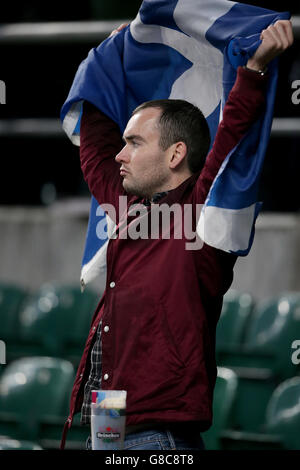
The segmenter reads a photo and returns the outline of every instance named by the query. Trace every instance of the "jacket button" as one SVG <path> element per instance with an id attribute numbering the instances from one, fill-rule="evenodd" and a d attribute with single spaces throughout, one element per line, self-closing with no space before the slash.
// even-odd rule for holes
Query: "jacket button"
<path id="1" fill-rule="evenodd" d="M 111 288 L 114 288 L 115 286 L 115 282 L 111 282 L 110 285 Z"/>
<path id="2" fill-rule="evenodd" d="M 109 376 L 108 374 L 104 374 L 104 380 L 108 380 Z"/>
<path id="3" fill-rule="evenodd" d="M 104 332 L 108 332 L 109 330 L 109 326 L 105 326 L 104 328 Z"/>

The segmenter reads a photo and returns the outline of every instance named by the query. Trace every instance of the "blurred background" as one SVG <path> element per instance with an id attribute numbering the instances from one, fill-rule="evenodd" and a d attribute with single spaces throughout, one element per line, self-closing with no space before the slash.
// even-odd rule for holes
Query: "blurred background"
<path id="1" fill-rule="evenodd" d="M 1 168 L 0 187 L 0 339 L 6 342 L 6 366 L 0 366 L 8 376 L 0 378 L 0 434 L 15 439 L 30 436 L 37 447 L 57 448 L 62 417 L 67 411 L 68 395 L 94 309 L 104 289 L 105 278 L 96 281 L 81 296 L 79 282 L 90 203 L 90 194 L 81 174 L 78 148 L 73 146 L 62 130 L 59 119 L 60 109 L 67 96 L 78 66 L 92 48 L 101 42 L 118 25 L 135 17 L 141 1 L 92 0 L 72 3 L 60 1 L 42 2 L 36 1 L 6 2 L 1 8 L 0 39 L 1 59 L 0 78 L 6 85 L 6 104 L 0 107 Z M 259 363 L 253 360 L 267 338 L 280 338 L 284 329 L 285 347 L 290 367 L 293 340 L 300 340 L 300 313 L 298 298 L 300 294 L 300 194 L 299 188 L 300 160 L 300 106 L 292 103 L 292 83 L 300 78 L 300 6 L 296 1 L 252 0 L 242 2 L 279 11 L 290 11 L 295 27 L 295 44 L 280 58 L 278 89 L 275 106 L 273 127 L 260 184 L 259 199 L 263 201 L 263 210 L 258 220 L 254 245 L 248 258 L 238 260 L 232 289 L 227 298 L 219 327 L 219 389 L 223 394 L 235 389 L 238 378 L 249 386 L 242 401 L 235 401 L 235 419 L 229 425 L 220 420 L 219 427 L 233 430 L 231 435 L 223 436 L 222 445 L 243 441 L 240 434 L 237 442 L 234 432 L 263 430 L 264 412 L 272 393 L 283 381 L 299 375 L 298 368 L 292 368 L 287 376 L 274 371 L 276 361 L 272 355 L 283 343 L 273 343 L 265 362 Z M 51 391 L 51 381 L 63 383 L 60 402 L 56 397 L 57 408 L 42 423 L 36 424 L 40 417 L 38 406 L 29 409 L 25 419 L 32 424 L 30 433 L 19 416 L 30 400 L 24 392 L 19 411 L 8 399 L 8 383 L 13 383 L 12 376 L 18 385 L 26 385 L 37 376 L 37 387 L 44 384 Z M 262 405 L 256 422 L 249 425 L 241 416 L 247 401 L 265 380 L 269 388 L 261 400 Z M 255 350 L 248 362 L 239 363 L 237 357 L 227 357 L 228 346 L 232 342 L 241 350 L 242 344 Z M 299 445 L 291 443 L 285 444 L 275 429 L 275 438 L 260 438 L 263 444 L 277 447 Z M 78 448 L 83 441 L 78 427 L 75 431 L 73 448 Z M 207 438 L 213 449 L 221 445 L 216 433 Z M 26 363 L 26 357 L 41 357 L 44 362 Z M 261 326 L 250 324 L 250 319 L 261 319 Z M 22 445 L 11 441 L 10 445 L 20 449 Z M 219 415 L 228 418 L 229 408 Z M 263 337 L 259 347 L 254 341 Z M 282 319 L 293 318 L 288 325 Z M 237 325 L 236 337 L 232 325 Z"/>

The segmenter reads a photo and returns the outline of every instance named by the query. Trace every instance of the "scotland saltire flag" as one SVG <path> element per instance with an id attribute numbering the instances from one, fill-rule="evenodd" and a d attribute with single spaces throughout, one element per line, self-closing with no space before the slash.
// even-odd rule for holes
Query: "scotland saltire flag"
<path id="1" fill-rule="evenodd" d="M 130 25 L 89 52 L 88 57 L 80 64 L 67 99 L 62 108 L 61 117 L 64 129 L 74 144 L 80 145 L 80 119 L 83 100 L 88 100 L 117 123 L 123 132 L 134 108 L 144 101 L 169 98 L 180 98 L 191 102 L 200 108 L 206 117 L 213 141 L 228 94 L 235 82 L 237 65 L 244 65 L 260 44 L 260 32 L 279 19 L 290 19 L 289 12 L 281 13 L 249 5 L 223 0 L 144 0 L 136 17 Z M 271 128 L 277 76 L 277 64 L 274 60 L 269 68 L 270 72 L 266 111 L 260 120 L 251 129 L 247 135 L 227 157 L 214 181 L 198 222 L 197 231 L 203 241 L 214 247 L 245 256 L 251 248 L 255 221 L 261 205 L 256 201 L 259 176 L 262 166 Z M 97 225 L 100 221 L 105 223 L 105 215 L 93 197 L 81 275 L 82 286 L 91 281 L 105 268 L 107 240 L 97 238 Z"/>

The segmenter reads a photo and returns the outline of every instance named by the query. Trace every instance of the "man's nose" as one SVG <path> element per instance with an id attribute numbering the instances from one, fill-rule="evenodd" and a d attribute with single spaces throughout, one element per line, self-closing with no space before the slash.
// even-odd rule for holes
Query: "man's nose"
<path id="1" fill-rule="evenodd" d="M 129 155 L 128 146 L 127 143 L 117 155 L 116 154 L 115 161 L 119 163 L 125 162 L 128 162 L 129 160 Z"/>

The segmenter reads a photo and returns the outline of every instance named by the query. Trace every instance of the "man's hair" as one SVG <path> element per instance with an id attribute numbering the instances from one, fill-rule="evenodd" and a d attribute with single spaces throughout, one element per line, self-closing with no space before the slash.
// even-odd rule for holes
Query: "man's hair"
<path id="1" fill-rule="evenodd" d="M 160 139 L 159 144 L 163 151 L 175 143 L 181 141 L 185 143 L 187 147 L 187 163 L 189 170 L 193 173 L 200 171 L 203 167 L 210 144 L 210 134 L 208 125 L 204 116 L 200 109 L 185 100 L 169 99 L 163 100 L 155 100 L 146 102 L 140 105 L 133 111 L 132 116 L 142 110 L 149 108 L 160 108 L 161 114 L 158 123 L 160 131 Z"/>

